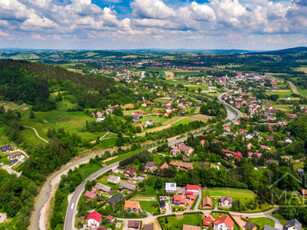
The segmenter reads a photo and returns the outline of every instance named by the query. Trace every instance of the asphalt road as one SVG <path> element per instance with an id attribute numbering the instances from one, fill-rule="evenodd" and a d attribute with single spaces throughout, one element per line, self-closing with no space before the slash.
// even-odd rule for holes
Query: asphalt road
<path id="1" fill-rule="evenodd" d="M 87 181 L 91 181 L 110 170 L 110 169 L 115 168 L 119 165 L 119 162 L 117 162 L 102 169 L 101 169 L 90 176 L 84 181 L 81 183 L 73 194 L 68 206 L 64 225 L 64 230 L 72 230 L 74 229 L 75 217 L 77 213 L 77 208 L 76 208 L 80 197 L 85 188 Z M 218 97 L 219 102 L 223 104 L 226 108 L 228 115 L 228 120 L 232 121 L 236 121 L 241 118 L 242 114 L 241 112 L 230 105 L 221 99 L 221 98 L 224 94 L 228 94 L 226 93 L 220 94 Z M 184 141 L 188 138 L 186 137 L 178 139 L 169 139 L 168 144 L 170 146 Z M 203 134 L 203 131 L 194 134 L 194 136 L 199 136 Z M 158 147 L 154 147 L 150 149 L 147 151 L 151 152 Z M 226 124 L 226 125 L 230 124 L 230 122 Z M 198 209 L 198 207 L 195 208 Z"/>

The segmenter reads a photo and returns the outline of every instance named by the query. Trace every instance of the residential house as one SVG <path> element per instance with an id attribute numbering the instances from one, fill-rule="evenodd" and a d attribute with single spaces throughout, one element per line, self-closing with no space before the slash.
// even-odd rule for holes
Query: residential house
<path id="1" fill-rule="evenodd" d="M 235 151 L 233 157 L 235 158 L 242 159 L 243 157 L 241 152 L 237 151 L 236 153 Z"/>
<path id="2" fill-rule="evenodd" d="M 190 162 L 192 160 L 189 158 L 183 158 L 182 161 L 185 162 Z"/>
<path id="3" fill-rule="evenodd" d="M 151 161 L 148 161 L 145 166 L 145 169 L 148 171 L 153 172 L 157 170 L 158 169 L 158 165 L 155 163 Z"/>
<path id="4" fill-rule="evenodd" d="M 95 200 L 97 198 L 97 194 L 94 192 L 90 191 L 86 191 L 84 195 L 87 199 L 91 200 Z"/>
<path id="5" fill-rule="evenodd" d="M 10 165 L 12 165 L 18 162 L 18 159 L 15 159 L 10 161 L 7 163 Z"/>
<path id="6" fill-rule="evenodd" d="M 213 221 L 211 216 L 205 216 L 203 219 L 203 226 L 208 227 L 212 226 L 212 223 Z"/>
<path id="7" fill-rule="evenodd" d="M 290 220 L 289 220 L 287 224 L 283 227 L 283 230 L 301 230 L 302 228 L 302 224 L 296 219 L 292 219 Z"/>
<path id="8" fill-rule="evenodd" d="M 125 189 L 127 190 L 134 191 L 136 188 L 136 186 L 127 182 L 123 181 L 121 181 L 119 186 L 118 189 L 119 191 L 120 189 L 120 191 Z"/>
<path id="9" fill-rule="evenodd" d="M 115 189 L 108 186 L 98 183 L 96 183 L 96 186 L 95 184 L 94 189 L 96 189 L 98 191 L 108 193 L 110 194 L 113 193 L 114 190 Z"/>
<path id="10" fill-rule="evenodd" d="M 254 224 L 250 222 L 248 222 L 244 225 L 244 229 L 249 230 L 257 230 L 257 225 Z"/>
<path id="11" fill-rule="evenodd" d="M 126 177 L 130 177 L 131 178 L 135 177 L 136 173 L 136 169 L 132 166 L 131 167 L 127 167 L 124 172 L 124 174 Z"/>
<path id="12" fill-rule="evenodd" d="M 193 169 L 194 166 L 193 163 L 183 162 L 175 161 L 175 162 L 173 161 L 169 163 L 169 165 L 174 166 L 179 168 L 183 168 L 187 170 L 189 170 Z"/>
<path id="13" fill-rule="evenodd" d="M 174 195 L 174 204 L 178 206 L 185 206 L 187 199 L 186 200 L 186 195 Z"/>
<path id="14" fill-rule="evenodd" d="M 252 145 L 254 144 L 250 143 L 248 144 L 247 145 L 247 149 L 249 150 L 254 146 Z"/>
<path id="15" fill-rule="evenodd" d="M 180 153 L 180 149 L 176 148 L 175 148 L 171 150 L 170 151 L 171 155 L 174 156 L 175 156 Z"/>
<path id="16" fill-rule="evenodd" d="M 186 187 L 186 191 L 189 192 L 193 192 L 193 194 L 200 192 L 199 191 L 199 187 L 200 189 L 199 185 L 193 185 L 187 184 Z"/>
<path id="17" fill-rule="evenodd" d="M 176 147 L 186 155 L 189 155 L 195 150 L 191 147 L 187 146 L 183 143 L 178 143 L 180 144 L 176 144 L 175 147 Z"/>
<path id="18" fill-rule="evenodd" d="M 219 206 L 227 208 L 231 208 L 232 206 L 233 201 L 232 197 L 224 196 L 222 196 L 219 203 Z"/>
<path id="19" fill-rule="evenodd" d="M 307 189 L 305 189 L 301 191 L 302 195 L 302 196 L 307 198 Z"/>
<path id="20" fill-rule="evenodd" d="M 165 183 L 165 189 L 166 193 L 176 193 L 177 190 L 176 183 Z"/>
<path id="21" fill-rule="evenodd" d="M 269 146 L 264 145 L 260 145 L 261 150 L 262 149 L 269 150 Z"/>
<path id="22" fill-rule="evenodd" d="M 160 166 L 160 169 L 162 170 L 169 167 L 169 166 L 166 162 L 164 163 Z"/>
<path id="23" fill-rule="evenodd" d="M 188 225 L 184 224 L 182 228 L 182 230 L 201 230 L 203 229 L 199 226 Z"/>
<path id="24" fill-rule="evenodd" d="M 140 222 L 131 220 L 129 220 L 128 223 L 128 228 L 130 228 L 139 229 L 140 225 Z"/>
<path id="25" fill-rule="evenodd" d="M 215 219 L 214 224 L 214 229 L 217 230 L 233 230 L 234 228 L 234 222 L 229 215 L 225 215 L 227 216 L 223 216 Z"/>
<path id="26" fill-rule="evenodd" d="M 149 119 L 151 120 L 147 120 L 145 126 L 145 127 L 149 126 L 152 126 L 153 124 L 153 120 Z"/>
<path id="27" fill-rule="evenodd" d="M 143 230 L 154 230 L 154 226 L 152 225 L 144 225 L 143 228 Z"/>
<path id="28" fill-rule="evenodd" d="M 124 197 L 123 196 L 121 193 L 119 193 L 115 195 L 108 199 L 106 202 L 111 204 L 112 203 L 116 202 Z"/>
<path id="29" fill-rule="evenodd" d="M 87 220 L 87 226 L 92 229 L 95 229 L 99 227 L 101 221 L 102 215 L 99 213 L 95 211 L 93 212 L 92 212 L 88 215 Z"/>
<path id="30" fill-rule="evenodd" d="M 110 215 L 108 215 L 107 217 L 106 215 L 106 219 L 110 222 L 108 223 L 112 223 L 111 224 L 115 222 L 115 217 L 114 217 Z"/>
<path id="31" fill-rule="evenodd" d="M 202 208 L 205 209 L 212 209 L 213 207 L 212 203 L 212 199 L 208 196 L 207 196 L 203 198 L 202 203 Z"/>
<path id="32" fill-rule="evenodd" d="M 258 158 L 259 160 L 261 158 L 262 154 L 263 153 L 258 153 L 248 152 L 248 154 L 249 158 L 254 157 Z"/>
<path id="33" fill-rule="evenodd" d="M 159 202 L 160 208 L 161 209 L 165 209 L 165 205 L 166 205 L 164 200 L 162 200 Z"/>
<path id="34" fill-rule="evenodd" d="M 7 146 L 2 146 L 1 148 L 1 152 L 5 153 L 8 152 L 12 151 L 12 149 L 11 145 L 5 145 Z"/>
<path id="35" fill-rule="evenodd" d="M 268 136 L 270 135 L 266 136 L 266 139 L 269 141 L 273 141 L 274 139 L 274 137 L 272 136 Z"/>
<path id="36" fill-rule="evenodd" d="M 138 201 L 136 201 L 126 200 L 124 206 L 124 210 L 128 212 L 139 212 L 140 210 L 140 205 Z"/>
<path id="37" fill-rule="evenodd" d="M 116 184 L 120 182 L 120 177 L 118 176 L 113 175 L 109 175 L 107 179 L 107 180 L 109 183 L 113 183 Z"/>
<path id="38" fill-rule="evenodd" d="M 21 151 L 17 151 L 12 153 L 7 157 L 7 159 L 12 160 L 22 155 L 22 152 Z"/>

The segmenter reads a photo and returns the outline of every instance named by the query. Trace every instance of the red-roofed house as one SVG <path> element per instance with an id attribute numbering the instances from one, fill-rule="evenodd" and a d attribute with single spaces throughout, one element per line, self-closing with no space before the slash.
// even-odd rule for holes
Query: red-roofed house
<path id="1" fill-rule="evenodd" d="M 289 114 L 287 115 L 291 118 L 297 118 L 297 115 L 295 114 Z"/>
<path id="2" fill-rule="evenodd" d="M 261 158 L 262 154 L 263 153 L 258 153 L 248 152 L 248 156 L 251 157 L 255 156 L 256 157 L 259 159 Z"/>
<path id="3" fill-rule="evenodd" d="M 183 206 L 185 205 L 187 200 L 185 195 L 174 195 L 174 204 L 178 206 Z"/>
<path id="4" fill-rule="evenodd" d="M 86 191 L 84 195 L 87 199 L 91 200 L 95 200 L 97 198 L 97 194 L 94 192 L 90 191 Z"/>
<path id="5" fill-rule="evenodd" d="M 225 215 L 227 216 L 223 216 L 218 218 L 214 221 L 214 229 L 217 230 L 233 230 L 234 228 L 234 222 L 229 215 Z"/>
<path id="6" fill-rule="evenodd" d="M 234 152 L 234 158 L 237 158 L 242 159 L 243 157 L 241 152 L 237 151 L 238 152 Z"/>
<path id="7" fill-rule="evenodd" d="M 199 189 L 199 185 L 192 185 L 188 184 L 187 186 L 186 184 L 186 191 L 196 193 L 198 193 Z"/>
<path id="8" fill-rule="evenodd" d="M 225 125 L 224 129 L 229 132 L 230 131 L 230 127 L 226 126 Z"/>
<path id="9" fill-rule="evenodd" d="M 203 220 L 203 225 L 206 227 L 210 227 L 212 224 L 212 220 L 211 216 L 207 216 L 209 217 L 204 217 Z"/>
<path id="10" fill-rule="evenodd" d="M 107 218 L 105 219 L 109 220 L 110 223 L 114 223 L 115 219 L 115 217 L 109 215 L 105 217 Z"/>
<path id="11" fill-rule="evenodd" d="M 87 218 L 87 226 L 92 229 L 97 229 L 95 228 L 99 227 L 101 221 L 102 215 L 99 213 L 95 211 L 93 212 L 91 212 Z"/>

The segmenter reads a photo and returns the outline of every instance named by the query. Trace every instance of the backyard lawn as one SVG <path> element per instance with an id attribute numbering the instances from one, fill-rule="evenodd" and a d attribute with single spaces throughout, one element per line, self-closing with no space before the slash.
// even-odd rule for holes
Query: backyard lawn
<path id="1" fill-rule="evenodd" d="M 275 223 L 274 221 L 268 218 L 262 217 L 260 218 L 249 218 L 248 221 L 249 222 L 253 223 L 260 227 L 261 230 L 264 226 L 264 225 L 268 225 L 272 227 L 274 227 Z"/>
<path id="2" fill-rule="evenodd" d="M 159 203 L 156 201 L 139 201 L 140 203 L 141 209 L 146 211 L 152 214 L 157 213 L 159 210 L 158 205 L 159 207 Z"/>
<path id="3" fill-rule="evenodd" d="M 234 201 L 238 199 L 239 199 L 242 205 L 245 205 L 256 197 L 256 194 L 249 190 L 244 189 L 224 188 L 208 188 L 204 193 L 204 195 L 207 195 L 211 197 L 211 198 L 216 197 L 227 196 L 232 197 Z M 247 210 L 247 212 L 259 212 L 265 210 L 267 210 L 272 206 L 267 203 L 265 203 L 261 205 L 261 209 L 260 210 L 259 205 L 256 209 L 252 210 Z M 223 209 L 228 210 L 230 209 L 223 208 Z"/>
<path id="4" fill-rule="evenodd" d="M 165 217 L 159 218 L 159 221 L 163 230 L 167 228 L 170 229 L 176 229 L 181 230 L 183 225 L 183 224 L 199 226 L 202 226 L 202 218 L 203 216 L 204 215 L 195 213 L 196 214 L 186 214 L 181 216 L 175 217 L 177 216 L 170 216 L 166 217 L 168 222 L 169 223 L 165 223 Z"/>

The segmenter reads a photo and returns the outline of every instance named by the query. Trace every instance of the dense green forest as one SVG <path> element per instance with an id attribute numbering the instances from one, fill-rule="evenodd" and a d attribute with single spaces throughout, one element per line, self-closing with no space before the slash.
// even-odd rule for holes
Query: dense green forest
<path id="1" fill-rule="evenodd" d="M 112 78 L 107 78 L 100 75 L 84 75 L 69 71 L 63 68 L 55 66 L 29 62 L 27 61 L 0 60 L 0 92 L 2 99 L 20 103 L 24 102 L 33 105 L 33 110 L 47 111 L 56 108 L 55 101 L 50 99 L 50 93 L 63 91 L 61 98 L 56 98 L 60 100 L 63 98 L 73 103 L 78 103 L 79 109 L 88 108 L 99 108 L 106 109 L 109 104 L 124 104 L 134 101 L 142 100 L 142 95 L 137 96 L 133 94 L 133 90 L 126 86 L 120 83 L 116 83 Z"/>

